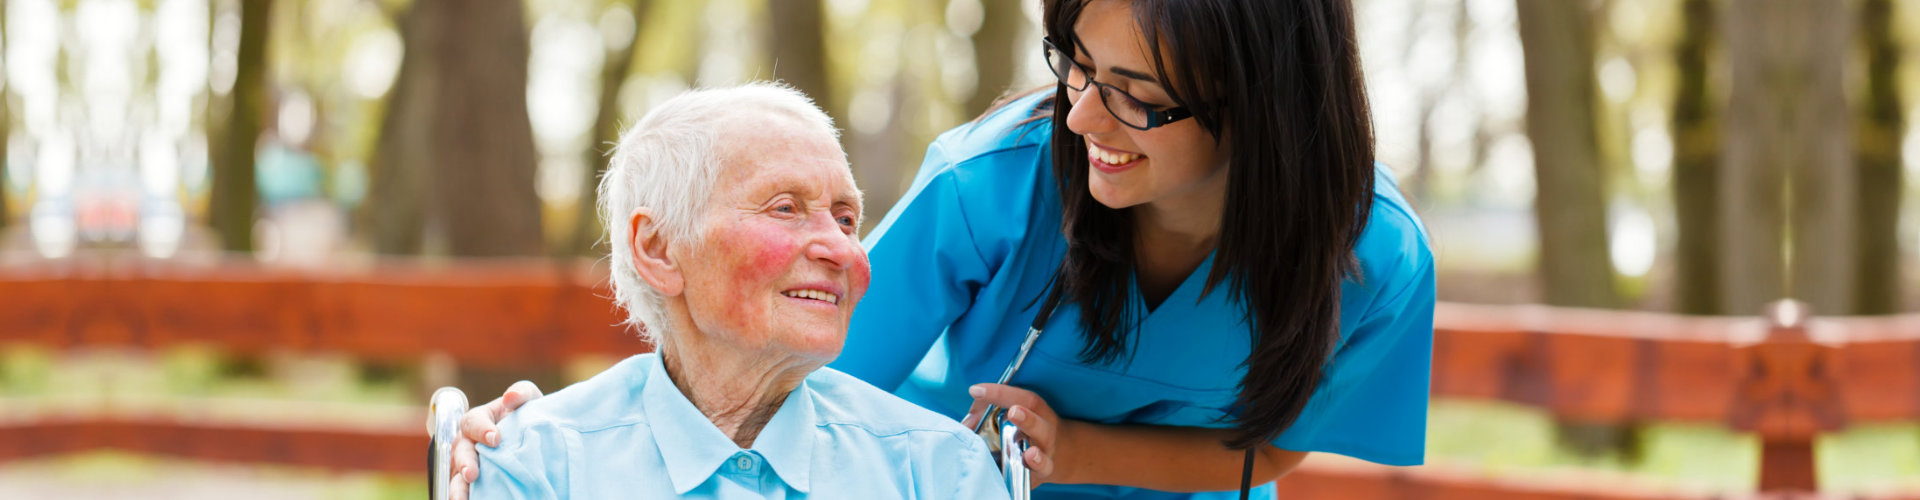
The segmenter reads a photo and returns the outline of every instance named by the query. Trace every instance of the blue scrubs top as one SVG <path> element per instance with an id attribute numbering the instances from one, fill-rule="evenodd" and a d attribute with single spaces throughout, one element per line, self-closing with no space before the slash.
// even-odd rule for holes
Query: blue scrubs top
<path id="1" fill-rule="evenodd" d="M 1061 205 L 1052 176 L 1049 151 L 1050 119 L 1027 120 L 1040 95 L 1013 102 L 979 121 L 945 133 L 932 144 L 911 188 L 866 240 L 874 279 L 854 314 L 844 351 L 831 366 L 956 420 L 969 409 L 971 384 L 996 381 L 1019 347 L 1067 247 L 1060 229 Z M 1388 171 L 1378 167 L 1371 216 L 1356 249 L 1363 276 L 1342 284 L 1339 345 L 1314 396 L 1296 422 L 1271 442 L 1282 449 L 1336 453 L 1390 465 L 1416 465 L 1423 461 L 1435 292 L 1433 264 L 1424 229 Z M 1251 347 L 1243 303 L 1230 301 L 1223 287 L 1203 296 L 1200 292 L 1213 261 L 1211 256 L 1166 299 L 1140 321 L 1132 361 L 1094 365 L 1078 360 L 1083 344 L 1078 307 L 1069 301 L 1059 306 L 1027 361 L 1009 383 L 1038 393 L 1063 417 L 1092 422 L 1231 428 L 1231 412 Z M 1036 490 L 1034 498 L 1237 498 L 1238 491 L 1180 495 L 1113 485 L 1047 485 Z M 1255 489 L 1254 498 L 1272 498 L 1271 484 Z"/>

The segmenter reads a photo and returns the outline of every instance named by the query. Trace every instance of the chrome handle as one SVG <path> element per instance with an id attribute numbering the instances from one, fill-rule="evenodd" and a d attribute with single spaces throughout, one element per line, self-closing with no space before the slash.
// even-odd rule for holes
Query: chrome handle
<path id="1" fill-rule="evenodd" d="M 449 488 L 451 479 L 450 463 L 453 444 L 460 432 L 460 420 L 469 408 L 468 400 L 462 391 L 454 387 L 442 387 L 434 392 L 430 399 L 428 424 L 430 437 L 429 464 L 430 483 L 429 488 L 430 500 L 447 500 L 450 494 Z"/>
<path id="2" fill-rule="evenodd" d="M 1012 500 L 1029 500 L 1031 491 L 1031 472 L 1024 464 L 1024 453 L 1031 445 L 1019 434 L 1018 429 L 1012 422 L 1002 420 L 1000 426 L 1000 460 L 1003 474 Z"/>

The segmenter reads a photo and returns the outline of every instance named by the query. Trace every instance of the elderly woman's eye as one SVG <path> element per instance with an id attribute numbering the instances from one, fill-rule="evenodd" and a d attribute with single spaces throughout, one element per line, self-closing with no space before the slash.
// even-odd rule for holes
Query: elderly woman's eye
<path id="1" fill-rule="evenodd" d="M 798 209 L 793 203 L 783 203 L 774 207 L 775 211 L 789 214 L 796 213 Z"/>
<path id="2" fill-rule="evenodd" d="M 836 219 L 840 224 L 851 227 L 857 224 L 853 217 L 849 216 L 841 216 Z"/>

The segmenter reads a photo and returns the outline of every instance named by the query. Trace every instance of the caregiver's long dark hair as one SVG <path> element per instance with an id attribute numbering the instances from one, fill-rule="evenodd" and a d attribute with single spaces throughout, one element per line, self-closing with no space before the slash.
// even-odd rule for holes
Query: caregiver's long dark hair
<path id="1" fill-rule="evenodd" d="M 1348 0 L 1134 0 L 1132 9 L 1146 39 L 1163 43 L 1152 52 L 1155 69 L 1176 103 L 1192 110 L 1197 121 L 1217 139 L 1231 143 L 1226 206 L 1206 292 L 1225 282 L 1231 301 L 1244 303 L 1255 333 L 1240 390 L 1231 448 L 1249 448 L 1271 439 L 1297 419 L 1319 383 L 1338 339 L 1339 293 L 1343 279 L 1359 277 L 1354 248 L 1368 218 L 1373 188 L 1373 132 Z M 1085 140 L 1065 127 L 1070 107 L 1060 86 L 1053 101 L 1053 167 L 1064 205 L 1064 229 L 1070 243 L 1064 266 L 1068 297 L 1080 305 L 1087 346 L 1081 356 L 1088 362 L 1112 362 L 1131 356 L 1138 315 L 1128 299 L 1134 262 L 1132 212 L 1104 207 L 1090 195 Z M 1072 29 L 1085 0 L 1045 0 L 1046 34 L 1070 54 L 1078 44 Z"/>

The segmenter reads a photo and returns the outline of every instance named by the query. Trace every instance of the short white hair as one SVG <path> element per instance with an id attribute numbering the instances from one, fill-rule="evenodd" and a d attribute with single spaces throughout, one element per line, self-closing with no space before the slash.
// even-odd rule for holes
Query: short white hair
<path id="1" fill-rule="evenodd" d="M 650 207 L 657 232 L 669 241 L 690 241 L 698 233 L 701 215 L 731 150 L 719 140 L 721 135 L 742 124 L 757 124 L 749 119 L 770 114 L 783 114 L 819 128 L 835 139 L 839 137 L 831 118 L 814 105 L 811 98 L 780 82 L 754 82 L 737 86 L 689 90 L 660 103 L 622 133 L 598 188 L 600 218 L 609 236 L 611 283 L 615 301 L 628 312 L 627 323 L 636 327 L 642 339 L 664 352 L 672 327 L 666 318 L 665 297 L 636 273 L 631 247 L 630 218 L 637 208 Z"/>

